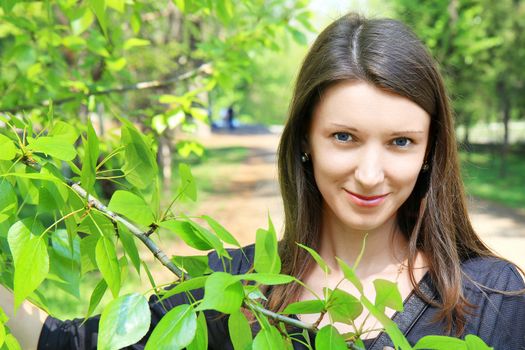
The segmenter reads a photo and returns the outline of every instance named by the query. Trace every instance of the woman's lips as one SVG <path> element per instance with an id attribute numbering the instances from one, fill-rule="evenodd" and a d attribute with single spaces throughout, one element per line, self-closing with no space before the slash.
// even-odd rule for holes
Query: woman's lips
<path id="1" fill-rule="evenodd" d="M 385 199 L 388 195 L 388 192 L 387 194 L 371 196 L 366 196 L 349 191 L 345 190 L 349 195 L 351 201 L 359 206 L 366 207 L 374 207 L 380 205 Z"/>

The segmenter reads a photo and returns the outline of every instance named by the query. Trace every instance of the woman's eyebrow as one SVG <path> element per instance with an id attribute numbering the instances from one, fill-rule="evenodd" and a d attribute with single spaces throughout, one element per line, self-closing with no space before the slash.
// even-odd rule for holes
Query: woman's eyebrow
<path id="1" fill-rule="evenodd" d="M 393 136 L 397 136 L 409 134 L 422 134 L 425 132 L 421 130 L 407 130 L 405 131 L 400 131 L 392 132 L 391 135 Z"/>

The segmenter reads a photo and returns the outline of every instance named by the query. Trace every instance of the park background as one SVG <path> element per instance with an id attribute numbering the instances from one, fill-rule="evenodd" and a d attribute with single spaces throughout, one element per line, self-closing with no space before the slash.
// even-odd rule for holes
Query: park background
<path id="1" fill-rule="evenodd" d="M 453 100 L 463 171 L 474 225 L 483 238 L 502 255 L 525 267 L 525 131 L 525 3 L 510 0 L 384 1 L 295 1 L 201 0 L 147 1 L 143 0 L 33 1 L 1 0 L 0 5 L 0 113 L 22 116 L 37 125 L 50 118 L 66 120 L 85 132 L 87 119 L 93 122 L 105 153 L 119 146 L 118 116 L 130 120 L 141 129 L 158 151 L 158 163 L 161 170 L 165 205 L 169 203 L 179 184 L 178 163 L 190 163 L 198 185 L 198 201 L 177 204 L 177 212 L 188 215 L 209 214 L 226 227 L 244 244 L 254 242 L 256 228 L 266 227 L 268 213 L 279 231 L 282 225 L 282 205 L 277 184 L 275 152 L 297 70 L 308 47 L 326 24 L 351 9 L 373 17 L 394 17 L 408 23 L 426 43 L 440 64 Z M 46 286 L 53 313 L 63 318 L 83 315 L 97 277 L 88 274 L 81 277 L 80 300 L 49 282 Z M 107 203 L 122 176 L 111 172 L 98 178 L 95 189 L 97 196 Z M 161 230 L 156 238 L 169 255 L 194 253 L 176 237 Z M 172 276 L 144 249 L 141 253 L 159 284 L 170 282 Z M 147 277 L 130 274 L 123 289 L 136 290 L 141 285 L 149 289 Z M 229 126 L 226 116 L 229 106 L 234 111 L 234 122 Z"/>

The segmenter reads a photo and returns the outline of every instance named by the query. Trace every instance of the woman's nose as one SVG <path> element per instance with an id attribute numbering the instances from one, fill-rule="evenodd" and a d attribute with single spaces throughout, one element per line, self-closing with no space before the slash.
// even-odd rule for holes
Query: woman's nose
<path id="1" fill-rule="evenodd" d="M 383 165 L 381 161 L 381 153 L 376 149 L 371 147 L 371 148 L 364 150 L 358 162 L 355 172 L 355 178 L 359 184 L 364 188 L 372 188 L 383 182 L 384 176 Z"/>

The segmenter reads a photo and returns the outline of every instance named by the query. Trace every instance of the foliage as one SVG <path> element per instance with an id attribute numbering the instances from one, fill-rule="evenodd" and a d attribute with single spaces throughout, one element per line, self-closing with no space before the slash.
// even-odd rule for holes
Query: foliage
<path id="1" fill-rule="evenodd" d="M 116 349 L 135 343 L 145 335 L 149 327 L 150 313 L 145 297 L 139 293 L 121 295 L 120 286 L 124 276 L 136 267 L 139 273 L 144 261 L 132 266 L 127 262 L 137 260 L 135 244 L 137 239 L 144 243 L 166 267 L 178 277 L 170 290 L 154 290 L 165 297 L 204 287 L 204 297 L 175 307 L 169 311 L 153 331 L 146 345 L 146 349 L 206 349 L 207 340 L 203 310 L 214 310 L 231 315 L 228 322 L 233 343 L 237 350 L 251 345 L 252 349 L 290 348 L 292 336 L 282 325 L 287 323 L 319 333 L 315 343 L 317 349 L 362 348 L 363 344 L 359 338 L 370 330 L 354 327 L 353 333 L 341 334 L 331 325 L 320 328 L 265 310 L 261 287 L 295 282 L 293 277 L 280 274 L 281 264 L 277 249 L 275 230 L 270 220 L 268 229 L 258 231 L 255 249 L 255 271 L 237 276 L 224 272 L 211 272 L 198 266 L 207 265 L 207 256 L 168 258 L 149 236 L 161 227 L 167 230 L 161 233 L 177 235 L 194 248 L 204 251 L 213 249 L 226 266 L 231 257 L 224 243 L 238 244 L 230 233 L 212 218 L 202 217 L 203 221 L 173 215 L 171 208 L 182 194 L 194 198 L 188 183 L 194 183 L 190 170 L 184 170 L 184 177 L 173 203 L 162 211 L 158 205 L 157 190 L 158 167 L 146 160 L 154 158 L 153 148 L 133 125 L 125 122 L 121 126 L 122 144 L 115 156 L 127 171 L 124 176 L 127 184 L 112 195 L 109 206 L 120 214 L 114 213 L 82 188 L 84 179 L 97 178 L 99 163 L 91 164 L 87 176 L 83 176 L 84 163 L 70 163 L 68 154 L 60 152 L 50 155 L 30 141 L 45 138 L 60 149 L 74 141 L 67 123 L 57 122 L 45 127 L 46 132 L 36 132 L 27 120 L 10 116 L 2 118 L 6 126 L 1 132 L 10 148 L 15 150 L 13 156 L 0 161 L 1 198 L 5 201 L 0 222 L 3 234 L 0 238 L 2 268 L 1 282 L 14 290 L 16 307 L 28 297 L 45 309 L 46 301 L 39 289 L 43 279 L 49 280 L 61 288 L 70 291 L 73 276 L 99 269 L 104 280 L 93 290 L 90 311 L 109 289 L 114 298 L 102 311 L 98 344 L 99 349 Z M 470 336 L 463 340 L 434 336 L 423 338 L 412 348 L 393 321 L 384 315 L 385 307 L 401 311 L 403 306 L 399 292 L 394 282 L 375 280 L 376 297 L 374 301 L 366 297 L 353 267 L 338 259 L 347 280 L 354 284 L 360 294 L 353 296 L 338 288 L 326 290 L 316 300 L 293 303 L 284 313 L 313 313 L 328 314 L 331 321 L 354 325 L 353 321 L 365 311 L 377 318 L 398 349 L 447 349 L 452 344 L 463 349 L 489 349 L 476 336 Z M 76 157 L 83 152 L 85 160 L 95 149 L 87 136 L 81 134 L 82 145 L 73 149 Z M 251 313 L 262 327 L 253 340 L 244 312 Z M 67 163 L 76 166 L 71 179 L 64 177 L 60 169 Z M 325 273 L 331 273 L 322 258 L 314 251 L 304 246 L 314 256 L 318 264 L 325 266 Z M 136 170 L 152 176 L 150 184 L 138 180 Z M 39 215 L 25 216 L 22 208 L 33 207 Z M 5 334 L 5 317 L 1 321 L 0 335 Z M 125 209 L 124 201 L 130 203 L 129 214 Z M 30 278 L 16 278 L 21 272 Z M 134 162 L 142 165 L 137 168 L 129 166 Z M 311 339 L 297 340 L 311 343 Z M 123 239 L 130 232 L 132 237 Z"/>

